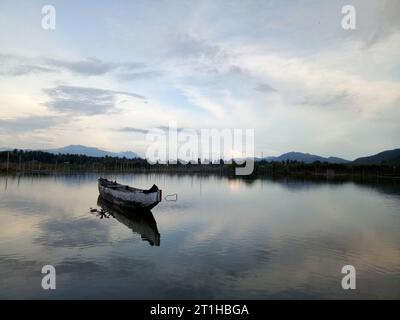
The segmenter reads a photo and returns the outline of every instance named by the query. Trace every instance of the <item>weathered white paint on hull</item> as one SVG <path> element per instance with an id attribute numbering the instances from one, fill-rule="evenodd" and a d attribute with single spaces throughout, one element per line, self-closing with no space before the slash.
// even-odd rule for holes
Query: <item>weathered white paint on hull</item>
<path id="1" fill-rule="evenodd" d="M 98 188 L 101 196 L 108 201 L 121 206 L 136 208 L 143 208 L 150 209 L 156 205 L 161 201 L 161 190 L 155 191 L 157 192 L 144 193 L 143 190 L 137 189 L 126 191 L 125 190 L 113 189 L 102 185 L 99 180 Z"/>

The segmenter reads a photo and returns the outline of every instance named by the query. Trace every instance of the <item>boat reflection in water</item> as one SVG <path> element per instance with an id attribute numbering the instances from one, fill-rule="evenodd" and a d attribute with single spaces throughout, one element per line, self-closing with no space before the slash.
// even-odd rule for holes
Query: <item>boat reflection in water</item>
<path id="1" fill-rule="evenodd" d="M 149 242 L 150 245 L 155 246 L 160 246 L 160 235 L 158 231 L 156 220 L 150 210 L 137 210 L 118 206 L 109 202 L 100 196 L 99 196 L 97 201 L 97 205 L 102 209 L 99 210 L 95 209 L 90 211 L 96 212 L 100 219 L 111 216 L 121 223 L 125 225 L 133 231 L 133 232 L 141 235 L 142 240 Z"/>

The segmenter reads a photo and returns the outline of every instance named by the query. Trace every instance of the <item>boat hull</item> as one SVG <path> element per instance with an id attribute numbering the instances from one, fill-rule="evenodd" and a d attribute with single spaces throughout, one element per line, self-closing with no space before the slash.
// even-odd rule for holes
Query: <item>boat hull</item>
<path id="1" fill-rule="evenodd" d="M 161 189 L 154 192 L 143 192 L 143 190 L 136 189 L 132 188 L 136 191 L 127 191 L 119 189 L 115 189 L 111 188 L 103 184 L 100 179 L 98 186 L 100 196 L 109 202 L 122 207 L 132 208 L 139 209 L 150 209 L 157 205 L 161 200 Z"/>

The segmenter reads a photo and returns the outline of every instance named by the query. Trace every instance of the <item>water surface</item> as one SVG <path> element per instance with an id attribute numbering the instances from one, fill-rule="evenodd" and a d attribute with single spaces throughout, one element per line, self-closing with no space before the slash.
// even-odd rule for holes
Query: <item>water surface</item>
<path id="1" fill-rule="evenodd" d="M 281 180 L 244 180 L 215 177 L 129 174 L 108 177 L 141 188 L 148 188 L 155 182 L 163 191 L 163 195 L 177 193 L 178 201 L 164 201 L 153 209 L 151 215 L 145 217 L 135 216 L 129 219 L 117 212 L 112 215 L 90 212 L 90 208 L 102 209 L 98 202 L 97 175 L 0 177 L 0 298 L 11 299 L 73 298 L 128 299 L 258 299 L 287 298 L 327 299 L 338 298 L 351 299 L 400 298 L 400 185 L 396 183 L 381 183 L 328 182 Z M 41 288 L 41 267 L 48 264 L 54 265 L 57 273 L 57 290 L 46 291 Z M 341 287 L 341 267 L 348 264 L 355 266 L 357 273 L 357 289 L 344 291 Z"/>

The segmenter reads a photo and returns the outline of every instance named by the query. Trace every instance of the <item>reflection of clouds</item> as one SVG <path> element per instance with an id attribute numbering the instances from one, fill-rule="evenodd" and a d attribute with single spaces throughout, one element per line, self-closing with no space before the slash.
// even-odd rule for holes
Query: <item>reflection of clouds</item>
<path id="1" fill-rule="evenodd" d="M 40 288 L 41 275 L 40 270 L 43 265 L 34 258 L 28 258 L 21 255 L 2 255 L 0 257 L 0 299 L 21 299 L 22 296 L 26 296 L 37 297 L 40 292 L 33 293 L 38 284 Z M 3 253 L 6 250 L 2 249 Z"/>
<path id="2" fill-rule="evenodd" d="M 109 238 L 109 230 L 107 225 L 103 224 L 96 220 L 89 220 L 85 218 L 71 220 L 73 219 L 64 218 L 60 219 L 47 220 L 41 223 L 40 226 L 41 234 L 33 240 L 35 243 L 39 243 L 46 246 L 57 247 L 86 247 L 98 245 L 102 245 L 108 242 Z"/>
<path id="3" fill-rule="evenodd" d="M 340 286 L 341 274 L 341 267 L 346 264 L 353 264 L 360 271 L 359 278 L 368 283 L 374 283 L 385 288 L 379 293 L 358 290 L 357 297 L 371 297 L 375 294 L 379 296 L 396 297 L 396 285 L 387 280 L 399 273 L 400 263 L 400 251 L 392 245 L 399 242 L 395 228 L 388 225 L 388 221 L 376 214 L 382 211 L 380 195 L 376 193 L 368 194 L 353 183 L 333 184 L 307 182 L 306 188 L 300 181 L 290 185 L 290 193 L 277 182 L 267 186 L 260 192 L 246 193 L 245 186 L 238 199 L 230 193 L 224 193 L 223 205 L 217 201 L 213 202 L 213 210 L 209 210 L 210 204 L 204 206 L 206 210 L 194 209 L 196 218 L 186 219 L 176 216 L 181 229 L 193 231 L 181 234 L 180 240 L 182 252 L 189 255 L 190 271 L 185 270 L 185 258 L 178 264 L 183 266 L 179 270 L 181 279 L 176 280 L 188 287 L 203 288 L 208 281 L 220 285 L 218 294 L 215 290 L 207 297 L 241 298 L 245 291 L 248 298 L 274 297 L 279 298 L 291 298 L 344 297 Z M 177 290 L 179 297 L 187 297 L 184 292 Z M 168 220 L 160 224 L 169 229 Z M 364 200 L 363 204 L 355 201 L 356 197 Z M 251 202 L 251 210 L 245 206 Z"/>
<path id="4" fill-rule="evenodd" d="M 72 274 L 78 277 L 85 277 L 92 274 L 104 271 L 104 268 L 97 263 L 93 261 L 85 261 L 78 258 L 70 258 L 62 261 L 56 265 L 56 270 L 58 275 L 67 274 Z"/>
<path id="5" fill-rule="evenodd" d="M 398 210 L 400 202 L 391 187 L 383 198 L 382 190 L 368 184 L 368 189 L 352 183 L 345 184 L 307 183 L 307 188 L 300 182 L 292 184 L 289 190 L 278 182 L 254 180 L 254 184 L 241 183 L 240 192 L 232 192 L 228 179 L 202 178 L 202 194 L 198 194 L 199 178 L 166 176 L 152 179 L 143 175 L 125 176 L 127 184 L 143 187 L 154 181 L 164 189 L 179 193 L 179 202 L 164 202 L 155 208 L 154 215 L 163 238 L 163 246 L 149 250 L 130 230 L 113 219 L 99 220 L 85 211 L 96 203 L 97 193 L 95 181 L 82 179 L 82 183 L 76 183 L 73 177 L 61 177 L 56 179 L 43 179 L 36 183 L 21 185 L 22 191 L 14 190 L 11 183 L 6 195 L 20 196 L 24 201 L 37 201 L 49 206 L 42 215 L 10 214 L 6 205 L 0 208 L 3 220 L 0 226 L 0 249 L 5 255 L 0 257 L 0 278 L 7 277 L 8 292 L 0 291 L 0 297 L 15 295 L 36 297 L 35 289 L 40 280 L 40 267 L 50 262 L 56 266 L 60 283 L 67 283 L 68 292 L 58 292 L 66 297 L 115 298 L 254 298 L 345 298 L 350 297 L 340 287 L 341 267 L 346 264 L 353 264 L 357 270 L 357 292 L 353 293 L 353 298 L 399 298 L 400 251 L 397 215 L 393 215 L 394 209 L 385 207 L 385 198 L 390 198 Z M 42 190 L 52 190 L 51 197 Z M 22 205 L 12 211 L 24 210 Z M 22 284 L 13 290 L 15 283 Z M 26 278 L 29 286 L 22 283 Z"/>
<path id="6" fill-rule="evenodd" d="M 1 221 L 0 228 L 0 253 L 2 247 L 1 243 L 12 243 L 12 247 L 18 248 L 19 244 L 24 243 L 23 252 L 29 251 L 29 244 L 32 238 L 37 235 L 37 231 L 35 226 L 39 224 L 41 220 L 38 216 L 27 218 L 23 216 L 18 216 L 14 215 L 9 219 L 1 219 L 2 214 L 2 210 L 0 210 L 0 217 Z M 9 244 L 8 249 L 11 248 Z"/>
<path id="7" fill-rule="evenodd" d="M 220 218 L 220 219 L 212 221 L 212 223 L 209 222 L 207 223 L 203 221 L 204 227 L 200 228 L 189 237 L 185 240 L 184 244 L 186 247 L 190 247 L 204 243 L 208 243 L 213 241 L 217 238 L 220 237 L 222 232 L 224 231 L 228 224 L 226 219 Z M 230 230 L 225 230 L 228 232 Z"/>
<path id="8" fill-rule="evenodd" d="M 19 215 L 27 215 L 32 216 L 33 214 L 40 215 L 48 213 L 48 214 L 52 213 L 55 208 L 49 203 L 44 202 L 36 198 L 30 199 L 18 197 L 7 197 L 0 202 L 0 208 L 7 209 L 7 210 Z"/>
<path id="9" fill-rule="evenodd" d="M 82 256 L 77 256 L 64 259 L 56 264 L 57 275 L 70 275 L 79 278 L 101 273 L 104 278 L 104 281 L 108 281 L 115 278 L 123 278 L 127 276 L 134 276 L 137 272 L 138 269 L 145 269 L 148 271 L 154 270 L 154 266 L 152 262 L 133 257 L 128 257 L 115 255 L 112 259 L 104 261 L 100 259 L 87 258 Z"/>
<path id="10" fill-rule="evenodd" d="M 348 250 L 353 254 L 350 260 L 354 260 L 354 264 L 362 267 L 367 271 L 383 274 L 391 274 L 397 277 L 400 273 L 400 248 L 393 246 L 394 241 L 390 241 L 384 238 L 375 230 L 366 230 L 361 232 L 358 238 L 348 243 Z"/>
<path id="11" fill-rule="evenodd" d="M 166 261 L 179 267 L 173 271 L 180 276 L 171 280 L 167 287 L 172 285 L 177 288 L 173 296 L 180 298 L 194 297 L 178 288 L 191 288 L 195 291 L 210 287 L 209 283 L 213 283 L 214 290 L 208 291 L 203 298 L 213 298 L 217 297 L 232 298 L 243 298 L 244 291 L 247 298 L 322 298 L 345 297 L 340 285 L 342 275 L 340 271 L 343 265 L 351 264 L 356 266 L 358 274 L 359 285 L 356 298 L 377 296 L 398 297 L 396 290 L 396 284 L 389 280 L 399 274 L 400 257 L 399 250 L 392 248 L 387 248 L 384 243 L 373 238 L 351 239 L 342 240 L 332 233 L 327 235 L 319 234 L 303 239 L 296 237 L 289 239 L 272 238 L 267 240 L 259 238 L 257 243 L 245 243 L 240 246 L 228 239 L 221 238 L 204 246 L 193 247 L 178 262 Z M 379 294 L 373 290 L 366 288 L 372 283 L 383 288 Z M 166 292 L 160 292 L 161 297 Z"/>
<path id="12" fill-rule="evenodd" d="M 155 268 L 155 264 L 151 261 L 142 259 L 138 257 L 126 256 L 118 255 L 120 256 L 114 256 L 110 261 L 112 265 L 109 266 L 109 274 L 115 277 L 121 277 L 132 276 L 137 277 L 134 281 L 139 281 L 140 276 L 138 276 L 138 270 L 145 270 L 150 273 L 154 272 Z M 145 280 L 147 279 L 142 279 Z"/>
<path id="13" fill-rule="evenodd" d="M 234 191 L 240 191 L 243 186 L 243 181 L 241 180 L 230 180 L 229 183 L 229 187 L 230 191 L 236 192 Z"/>
<path id="14" fill-rule="evenodd" d="M 305 191 L 309 192 L 315 189 L 324 188 L 339 188 L 345 185 L 353 184 L 351 182 L 339 181 L 316 180 L 314 181 L 305 179 L 301 180 L 291 179 L 283 179 L 274 181 L 274 184 L 278 184 L 281 187 L 293 192 Z"/>
<path id="15" fill-rule="evenodd" d="M 368 183 L 354 182 L 359 188 L 372 190 L 370 191 L 373 192 L 377 192 L 383 195 L 385 195 L 389 197 L 394 197 L 394 199 L 399 200 L 400 198 L 400 181 L 393 180 L 389 180 L 387 181 L 383 181 L 377 182 L 373 181 Z"/>
<path id="16" fill-rule="evenodd" d="M 9 274 L 9 275 L 13 274 L 16 270 L 23 270 L 38 266 L 38 265 L 37 261 L 33 260 L 26 260 L 19 256 L 13 256 L 1 255 L 0 258 L 0 262 L 2 278 L 4 277 L 2 276 Z"/>
<path id="17" fill-rule="evenodd" d="M 321 236 L 299 244 L 292 242 L 275 243 L 271 244 L 276 251 L 266 263 L 251 264 L 249 270 L 240 277 L 236 277 L 236 282 L 231 284 L 233 293 L 235 290 L 252 292 L 255 288 L 259 291 L 255 298 L 273 297 L 278 298 L 345 298 L 345 293 L 339 285 L 343 275 L 340 272 L 343 265 L 350 264 L 356 266 L 358 286 L 357 294 L 351 298 L 367 298 L 384 296 L 394 298 L 399 296 L 398 290 L 391 280 L 399 277 L 400 253 L 397 249 L 389 249 L 373 239 L 354 239 L 345 243 L 333 235 L 327 237 Z M 228 297 L 236 297 L 228 292 Z M 375 286 L 382 289 L 370 289 Z M 249 293 L 248 298 L 252 298 Z"/>
<path id="18" fill-rule="evenodd" d="M 96 204 L 90 199 L 96 199 L 98 193 L 96 185 L 96 181 L 97 175 L 82 176 L 78 176 L 41 176 L 37 177 L 29 176 L 24 176 L 19 179 L 15 178 L 8 179 L 8 187 L 4 197 L 0 198 L 0 208 L 16 214 L 26 216 L 39 215 L 40 217 L 69 216 L 82 215 L 82 208 L 86 208 Z M 79 196 L 77 196 L 77 188 L 79 188 Z M 0 183 L 2 179 L 0 176 Z"/>

